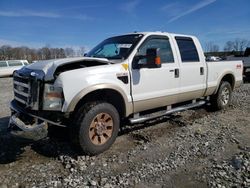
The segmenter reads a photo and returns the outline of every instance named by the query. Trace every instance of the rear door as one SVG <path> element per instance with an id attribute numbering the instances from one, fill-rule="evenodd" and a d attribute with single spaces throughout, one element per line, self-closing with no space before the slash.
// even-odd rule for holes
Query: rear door
<path id="1" fill-rule="evenodd" d="M 131 69 L 132 83 L 132 93 L 134 105 L 134 112 L 138 112 L 144 110 L 151 109 L 175 103 L 177 99 L 178 90 L 179 86 L 179 77 L 175 75 L 175 70 L 179 70 L 179 67 L 175 52 L 173 54 L 173 46 L 171 42 L 167 36 L 154 35 L 148 37 L 142 44 L 138 49 L 137 55 L 145 55 L 147 49 L 152 48 L 158 48 L 160 52 L 160 57 L 162 65 L 160 68 L 149 68 Z M 144 64 L 145 58 L 138 63 Z"/>
<path id="2" fill-rule="evenodd" d="M 180 93 L 178 96 L 178 102 L 182 102 L 187 100 L 191 100 L 197 98 L 199 98 L 203 96 L 206 89 L 206 84 L 207 68 L 205 60 L 203 56 L 205 56 L 203 54 L 199 54 L 199 52 L 196 48 L 201 49 L 200 45 L 199 47 L 194 44 L 199 44 L 198 40 L 194 38 L 188 37 L 179 36 L 175 36 L 174 39 L 175 40 L 179 55 L 180 67 L 180 72 L 179 70 L 180 78 Z M 198 41 L 193 41 L 196 40 Z"/>

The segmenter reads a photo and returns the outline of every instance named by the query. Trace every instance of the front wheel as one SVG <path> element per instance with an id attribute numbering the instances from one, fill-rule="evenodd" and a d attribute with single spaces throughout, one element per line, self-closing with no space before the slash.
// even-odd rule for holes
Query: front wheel
<path id="1" fill-rule="evenodd" d="M 92 103 L 86 104 L 78 110 L 75 120 L 75 126 L 72 126 L 71 137 L 75 145 L 85 154 L 92 155 L 96 155 L 101 153 L 109 148 L 114 142 L 118 134 L 120 122 L 119 114 L 114 106 L 108 103 L 104 102 L 98 102 L 96 103 Z"/>
<path id="2" fill-rule="evenodd" d="M 212 96 L 211 95 L 211 100 L 210 100 L 212 108 L 215 110 L 220 110 L 224 109 L 231 103 L 232 93 L 232 89 L 231 85 L 227 81 L 223 81 L 220 85 L 220 86 L 216 94 Z"/>

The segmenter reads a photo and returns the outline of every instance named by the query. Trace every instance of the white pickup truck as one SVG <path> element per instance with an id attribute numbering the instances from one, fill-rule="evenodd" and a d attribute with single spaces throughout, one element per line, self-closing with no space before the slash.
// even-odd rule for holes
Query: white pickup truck
<path id="1" fill-rule="evenodd" d="M 15 72 L 13 77 L 14 89 L 14 99 L 10 105 L 12 113 L 9 124 L 10 129 L 18 128 L 27 131 L 31 131 L 47 124 L 49 132 L 54 130 L 53 127 L 59 126 L 68 128 L 72 142 L 81 149 L 83 153 L 91 155 L 98 154 L 108 149 L 115 140 L 123 120 L 128 120 L 132 123 L 140 123 L 150 119 L 195 107 L 208 103 L 217 110 L 226 108 L 230 103 L 233 90 L 242 83 L 242 61 L 232 61 L 206 62 L 201 46 L 197 38 L 193 36 L 174 34 L 163 32 L 142 32 L 112 37 L 103 41 L 83 57 L 59 59 L 37 62 L 29 65 Z"/>

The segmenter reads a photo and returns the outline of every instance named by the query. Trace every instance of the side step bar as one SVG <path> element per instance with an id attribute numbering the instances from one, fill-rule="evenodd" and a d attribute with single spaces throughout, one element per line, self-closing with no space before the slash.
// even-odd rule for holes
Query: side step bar
<path id="1" fill-rule="evenodd" d="M 205 102 L 207 101 L 201 101 L 197 102 L 190 104 L 174 108 L 170 110 L 168 110 L 160 114 L 154 115 L 147 117 L 145 117 L 141 116 L 143 117 L 133 118 L 129 119 L 130 123 L 132 124 L 145 122 L 145 121 L 157 118 L 159 117 L 168 115 L 172 113 L 188 110 L 188 109 L 201 106 L 207 103 Z"/>

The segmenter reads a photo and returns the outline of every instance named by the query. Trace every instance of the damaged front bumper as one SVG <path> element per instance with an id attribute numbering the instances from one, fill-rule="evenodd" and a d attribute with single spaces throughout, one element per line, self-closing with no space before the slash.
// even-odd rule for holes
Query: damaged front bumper
<path id="1" fill-rule="evenodd" d="M 27 132 L 30 131 L 34 131 L 42 128 L 48 125 L 48 123 L 54 125 L 63 127 L 67 127 L 66 126 L 61 124 L 47 119 L 31 113 L 27 111 L 18 105 L 18 103 L 14 100 L 10 102 L 10 107 L 12 114 L 10 118 L 8 128 L 10 131 L 15 130 L 16 130 L 16 126 L 17 127 L 23 131 Z"/>
<path id="2" fill-rule="evenodd" d="M 18 113 L 15 114 L 10 117 L 8 128 L 10 130 L 14 127 L 12 126 L 16 126 L 23 131 L 27 132 L 32 131 L 34 131 L 42 128 L 46 126 L 47 125 L 46 122 L 42 122 L 40 123 L 36 122 L 32 124 L 28 124 L 21 120 L 20 118 L 20 114 Z"/>

